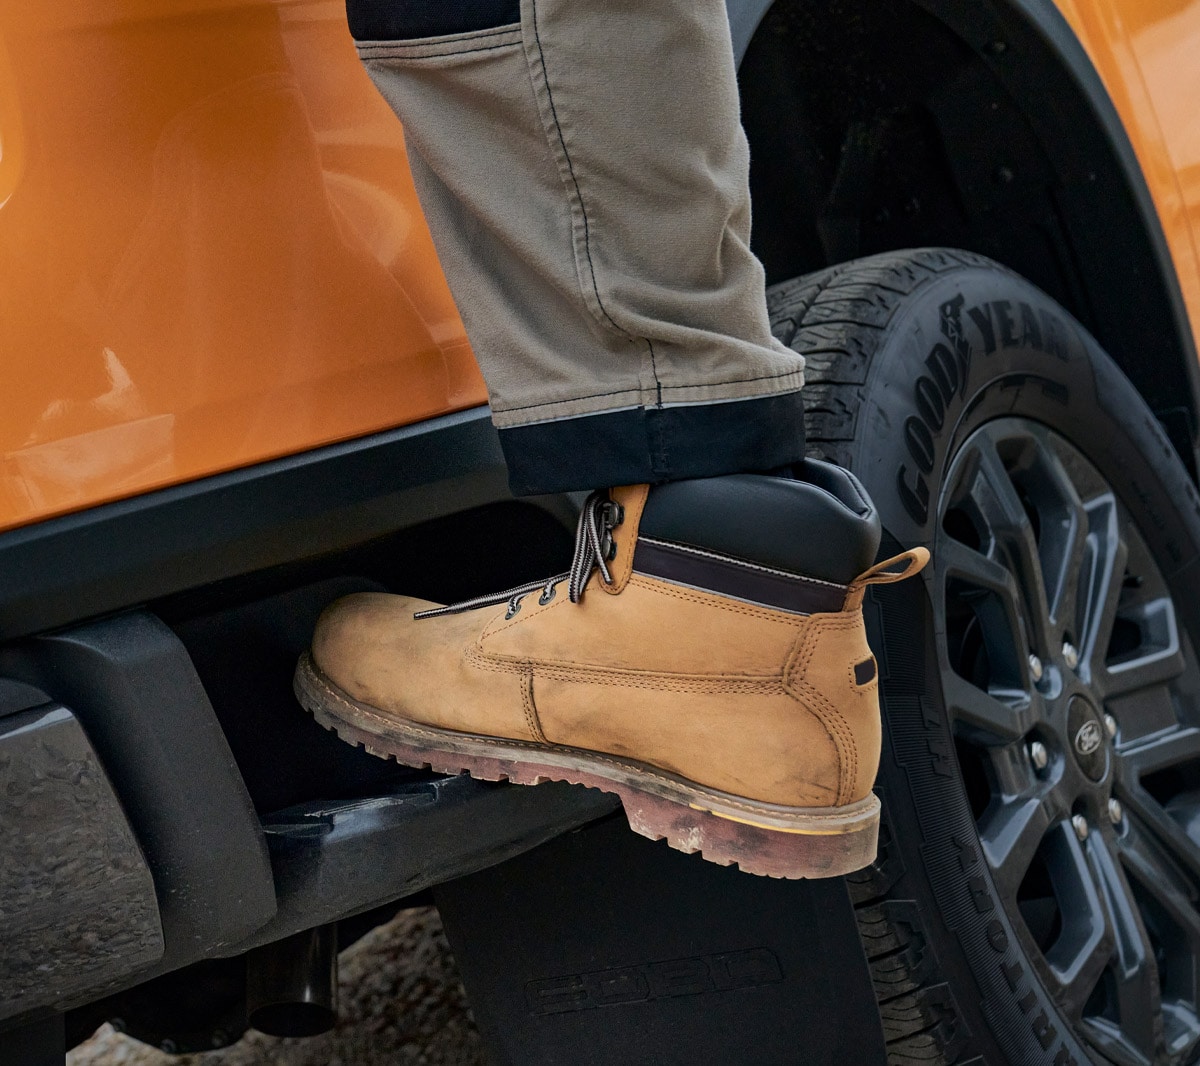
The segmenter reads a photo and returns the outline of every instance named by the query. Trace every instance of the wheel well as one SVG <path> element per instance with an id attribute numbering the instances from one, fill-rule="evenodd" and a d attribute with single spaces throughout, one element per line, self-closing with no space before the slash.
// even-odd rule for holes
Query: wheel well
<path id="1" fill-rule="evenodd" d="M 1082 48 L 1049 0 L 1004 0 L 994 5 L 968 5 L 944 0 L 777 0 L 760 23 L 740 67 L 743 119 L 751 147 L 755 246 L 772 282 L 853 258 L 906 247 L 951 246 L 986 254 L 1034 282 L 1073 313 L 1113 356 L 1157 414 L 1191 473 L 1196 478 L 1197 370 L 1193 339 L 1157 216 L 1119 120 Z"/>

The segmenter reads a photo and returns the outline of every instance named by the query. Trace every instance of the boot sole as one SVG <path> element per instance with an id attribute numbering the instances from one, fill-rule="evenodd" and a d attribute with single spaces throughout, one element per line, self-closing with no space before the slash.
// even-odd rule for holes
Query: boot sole
<path id="1" fill-rule="evenodd" d="M 319 724 L 377 757 L 390 758 L 401 764 L 447 774 L 467 773 L 477 779 L 527 785 L 558 780 L 614 793 L 620 798 L 631 830 L 652 840 L 666 840 L 670 847 L 685 853 L 697 853 L 717 865 L 737 865 L 743 872 L 778 878 L 797 879 L 839 876 L 864 868 L 876 857 L 880 804 L 874 795 L 841 807 L 805 808 L 758 802 L 705 787 L 647 764 L 582 749 L 504 739 L 445 730 L 408 721 L 353 699 L 322 673 L 307 654 L 299 661 L 294 680 L 295 696 Z"/>

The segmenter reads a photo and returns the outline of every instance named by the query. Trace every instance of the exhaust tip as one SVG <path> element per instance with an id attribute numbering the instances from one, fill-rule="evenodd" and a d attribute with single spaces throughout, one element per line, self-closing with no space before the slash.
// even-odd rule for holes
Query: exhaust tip
<path id="1" fill-rule="evenodd" d="M 311 1037 L 328 1031 L 335 1026 L 337 1017 L 336 1010 L 316 1003 L 293 1002 L 264 1005 L 249 1012 L 248 1022 L 252 1028 L 267 1035 L 279 1037 Z"/>
<path id="2" fill-rule="evenodd" d="M 310 1037 L 333 1029 L 337 1019 L 337 975 L 336 924 L 330 924 L 306 931 L 254 950 L 247 957 L 247 1020 L 251 1027 L 268 1035 L 282 1037 Z"/>

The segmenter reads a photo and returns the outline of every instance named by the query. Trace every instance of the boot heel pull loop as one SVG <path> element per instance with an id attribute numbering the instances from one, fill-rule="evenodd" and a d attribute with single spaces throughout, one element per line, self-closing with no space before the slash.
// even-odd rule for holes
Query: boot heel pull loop
<path id="1" fill-rule="evenodd" d="M 930 559 L 930 552 L 925 547 L 914 547 L 893 557 L 876 564 L 853 581 L 851 587 L 859 587 L 895 583 L 914 576 L 924 568 Z M 906 563 L 902 570 L 893 569 L 901 563 Z"/>

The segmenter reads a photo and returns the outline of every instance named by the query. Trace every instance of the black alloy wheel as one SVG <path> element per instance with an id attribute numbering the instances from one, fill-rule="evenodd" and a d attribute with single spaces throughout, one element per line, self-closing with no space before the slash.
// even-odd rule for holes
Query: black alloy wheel
<path id="1" fill-rule="evenodd" d="M 806 422 L 811 453 L 854 469 L 873 496 L 886 526 L 883 554 L 925 543 L 934 556 L 922 579 L 872 593 L 864 610 L 880 666 L 885 739 L 877 788 L 886 809 L 879 858 L 873 867 L 849 879 L 885 1025 L 891 1063 L 1176 1066 L 1200 1061 L 1200 672 L 1193 641 L 1200 638 L 1200 498 L 1152 413 L 1094 339 L 1043 293 L 991 261 L 972 254 L 936 249 L 875 256 L 777 286 L 770 294 L 776 335 L 808 358 Z"/>
<path id="2" fill-rule="evenodd" d="M 1116 1063 L 1151 1063 L 1160 1041 L 1171 1056 L 1189 1062 L 1200 1045 L 1200 918 L 1195 906 L 1200 850 L 1186 831 L 1199 811 L 1179 776 L 1200 769 L 1200 732 L 1188 711 L 1200 710 L 1200 672 L 1190 645 L 1184 653 L 1170 592 L 1131 515 L 1095 467 L 1055 431 L 1023 418 L 987 422 L 961 446 L 947 475 L 934 551 L 941 597 L 934 605 L 943 691 L 985 859 L 1006 911 L 1014 918 L 1043 984 L 1091 1046 Z"/>

